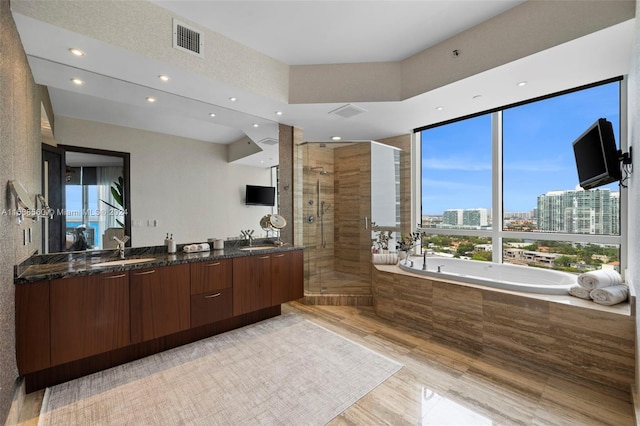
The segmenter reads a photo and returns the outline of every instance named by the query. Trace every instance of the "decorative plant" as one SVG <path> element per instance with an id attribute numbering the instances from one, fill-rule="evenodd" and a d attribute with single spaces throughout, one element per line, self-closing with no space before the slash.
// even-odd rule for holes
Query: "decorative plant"
<path id="1" fill-rule="evenodd" d="M 376 225 L 375 222 L 371 222 L 372 229 L 376 234 L 376 238 L 377 239 L 373 240 L 377 247 L 381 250 L 388 250 L 388 245 L 391 238 L 391 231 L 387 230 L 383 230 L 380 226 Z"/>
<path id="2" fill-rule="evenodd" d="M 115 180 L 110 188 L 112 196 L 115 202 L 119 206 L 116 206 L 106 201 L 102 200 L 101 201 L 124 215 L 126 212 L 124 208 L 124 180 L 121 175 L 116 182 Z M 116 222 L 120 227 L 124 228 L 125 226 L 123 222 L 117 219 L 116 218 Z"/>
<path id="3" fill-rule="evenodd" d="M 422 234 L 421 232 L 413 232 L 408 236 L 403 236 L 402 234 L 400 239 L 395 246 L 398 251 L 409 251 L 414 247 L 419 244 Z"/>

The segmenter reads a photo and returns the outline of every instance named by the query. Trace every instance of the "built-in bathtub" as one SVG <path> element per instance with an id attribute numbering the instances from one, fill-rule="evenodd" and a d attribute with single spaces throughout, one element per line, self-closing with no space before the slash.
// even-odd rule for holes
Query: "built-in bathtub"
<path id="1" fill-rule="evenodd" d="M 570 287 L 577 284 L 577 276 L 569 273 L 540 268 L 516 265 L 433 256 L 428 256 L 426 260 L 427 268 L 423 269 L 423 257 L 412 257 L 407 261 L 403 260 L 399 262 L 399 267 L 404 270 L 442 280 L 453 280 L 460 281 L 508 290 L 530 293 L 551 294 L 567 294 Z"/>

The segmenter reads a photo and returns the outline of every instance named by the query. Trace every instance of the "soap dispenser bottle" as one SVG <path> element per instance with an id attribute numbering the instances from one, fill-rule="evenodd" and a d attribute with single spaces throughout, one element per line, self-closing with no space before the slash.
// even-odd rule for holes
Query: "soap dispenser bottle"
<path id="1" fill-rule="evenodd" d="M 168 248 L 167 252 L 171 254 L 175 253 L 176 251 L 176 244 L 174 240 L 173 241 L 173 236 L 172 233 L 168 241 Z"/>
<path id="2" fill-rule="evenodd" d="M 169 233 L 167 233 L 165 238 L 164 241 L 164 245 L 167 246 L 169 245 L 169 241 L 170 241 L 169 237 Z"/>

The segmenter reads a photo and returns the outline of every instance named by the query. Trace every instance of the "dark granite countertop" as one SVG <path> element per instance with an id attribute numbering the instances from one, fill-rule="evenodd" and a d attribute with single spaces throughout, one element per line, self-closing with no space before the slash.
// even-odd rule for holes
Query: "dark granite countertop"
<path id="1" fill-rule="evenodd" d="M 165 246 L 126 248 L 124 261 L 120 260 L 114 250 L 100 250 L 81 252 L 58 253 L 46 255 L 34 255 L 14 267 L 14 284 L 18 284 L 46 280 L 97 274 L 108 272 L 118 272 L 171 265 L 255 255 L 262 253 L 266 254 L 285 251 L 302 250 L 303 247 L 286 245 L 282 246 L 275 246 L 271 240 L 255 240 L 252 246 L 261 248 L 248 249 L 247 242 L 242 240 L 225 241 L 225 249 L 190 253 L 183 253 L 184 244 L 178 245 L 176 254 L 168 254 Z"/>

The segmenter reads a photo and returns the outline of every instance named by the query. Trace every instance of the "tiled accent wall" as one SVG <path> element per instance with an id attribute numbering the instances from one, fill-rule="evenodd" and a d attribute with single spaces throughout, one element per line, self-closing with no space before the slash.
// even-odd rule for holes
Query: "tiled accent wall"
<path id="1" fill-rule="evenodd" d="M 317 293 L 321 292 L 321 281 L 322 273 L 327 273 L 334 270 L 334 214 L 335 210 L 334 187 L 334 150 L 317 143 L 304 144 L 303 189 L 302 201 L 304 244 L 306 248 L 305 259 L 308 272 L 307 277 L 307 291 Z M 321 223 L 319 211 L 321 201 L 331 206 L 325 213 Z M 315 217 L 313 222 L 307 221 L 310 216 Z M 323 170 L 328 174 L 319 174 Z M 323 237 L 325 244 L 323 248 Z"/>
<path id="2" fill-rule="evenodd" d="M 429 333 L 437 340 L 477 354 L 488 354 L 509 362 L 569 377 L 574 376 L 627 392 L 634 381 L 635 348 L 635 318 L 629 315 L 592 309 L 507 293 L 437 281 L 411 275 L 393 272 L 392 267 L 372 267 L 372 286 L 375 312 L 380 316 L 396 323 Z"/>
<path id="3" fill-rule="evenodd" d="M 288 222 L 289 226 L 285 227 L 280 233 L 281 240 L 288 243 L 293 243 L 294 237 L 294 230 L 296 225 L 293 219 L 294 204 L 294 177 L 293 173 L 294 169 L 294 144 L 293 140 L 294 134 L 292 127 L 281 124 L 279 126 L 279 157 L 278 208 L 278 213 L 284 217 Z"/>
<path id="4" fill-rule="evenodd" d="M 40 108 L 43 89 L 34 83 L 10 10 L 9 1 L 0 1 L 0 183 L 3 195 L 0 199 L 0 245 L 0 343 L 0 423 L 4 424 L 4 420 L 8 415 L 18 374 L 15 359 L 14 301 L 13 266 L 40 248 L 41 232 L 40 223 L 29 220 L 18 226 L 15 216 L 5 213 L 15 209 L 15 203 L 10 194 L 7 182 L 14 179 L 19 180 L 35 201 L 36 194 L 40 192 L 41 147 L 40 142 Z M 32 242 L 24 246 L 22 237 L 24 229 L 32 229 L 33 237 Z"/>
<path id="5" fill-rule="evenodd" d="M 357 143 L 335 149 L 335 238 L 336 242 L 335 259 L 335 271 L 357 275 L 361 280 L 370 281 L 371 257 L 371 236 L 370 231 L 364 229 L 364 217 L 371 218 L 371 143 Z"/>

